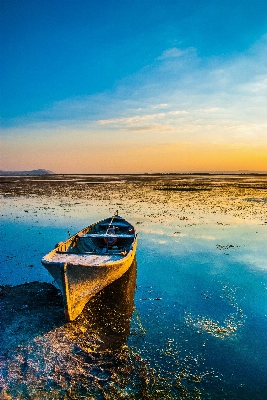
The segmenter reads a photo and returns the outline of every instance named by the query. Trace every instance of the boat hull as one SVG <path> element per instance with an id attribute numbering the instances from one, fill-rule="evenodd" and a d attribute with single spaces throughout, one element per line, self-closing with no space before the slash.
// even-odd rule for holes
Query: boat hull
<path id="1" fill-rule="evenodd" d="M 132 263 L 136 254 L 137 240 L 136 234 L 130 250 L 125 256 L 115 256 L 111 257 L 105 256 L 75 255 L 71 254 L 63 255 L 57 255 L 58 247 L 42 259 L 42 263 L 55 280 L 63 295 L 64 306 L 66 319 L 69 321 L 76 319 L 83 309 L 86 304 L 94 295 L 113 282 L 118 279 L 128 270 Z M 73 242 L 73 237 L 60 244 L 60 248 L 68 248 L 69 243 Z"/>

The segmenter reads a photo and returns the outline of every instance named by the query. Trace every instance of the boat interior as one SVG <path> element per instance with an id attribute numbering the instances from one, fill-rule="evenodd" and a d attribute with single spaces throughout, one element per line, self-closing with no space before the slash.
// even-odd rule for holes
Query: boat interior
<path id="1" fill-rule="evenodd" d="M 131 249 L 136 236 L 135 234 L 134 227 L 125 220 L 118 216 L 112 218 L 108 218 L 100 222 L 90 226 L 84 229 L 76 235 L 72 237 L 68 247 L 65 249 L 64 253 L 85 254 L 108 254 L 121 255 L 125 256 Z M 57 252 L 62 253 L 60 246 Z"/>

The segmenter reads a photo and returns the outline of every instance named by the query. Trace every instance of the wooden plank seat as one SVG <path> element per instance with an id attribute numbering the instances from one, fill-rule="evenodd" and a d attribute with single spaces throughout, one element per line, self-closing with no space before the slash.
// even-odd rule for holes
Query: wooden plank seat
<path id="1" fill-rule="evenodd" d="M 116 221 L 112 222 L 112 226 L 119 227 L 123 227 L 128 228 L 132 227 L 128 224 L 125 224 L 125 223 L 114 220 Z M 108 227 L 111 224 L 108 222 L 104 224 L 100 224 L 96 225 L 100 228 L 104 228 L 103 229 Z"/>
<path id="2" fill-rule="evenodd" d="M 128 238 L 134 238 L 134 234 L 116 234 L 98 233 L 89 233 L 87 234 L 83 234 L 79 235 L 79 238 L 123 238 L 121 239 Z"/>

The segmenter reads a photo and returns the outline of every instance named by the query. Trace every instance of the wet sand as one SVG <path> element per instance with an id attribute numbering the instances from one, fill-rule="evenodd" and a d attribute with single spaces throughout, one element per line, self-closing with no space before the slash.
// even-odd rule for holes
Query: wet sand
<path id="1" fill-rule="evenodd" d="M 3 399 L 120 399 L 174 399 L 169 390 L 170 380 L 159 375 L 155 369 L 147 364 L 133 348 L 126 345 L 128 334 L 135 335 L 135 330 L 130 331 L 130 319 L 135 312 L 133 303 L 136 271 L 132 268 L 126 276 L 97 295 L 75 322 L 66 324 L 64 320 L 61 294 L 50 282 L 41 282 L 33 264 L 28 260 L 28 269 L 32 264 L 33 276 L 36 271 L 36 279 L 15 283 L 15 271 L 7 279 L 3 275 L 0 281 L 1 321 L 1 362 L 2 372 L 0 384 Z M 27 220 L 35 226 L 38 218 L 47 218 L 48 225 L 54 221 L 61 211 L 64 218 L 71 218 L 72 209 L 86 208 L 88 213 L 92 210 L 101 217 L 113 213 L 117 208 L 122 216 L 129 219 L 145 235 L 163 228 L 165 232 L 178 237 L 188 231 L 194 232 L 203 231 L 208 235 L 212 225 L 228 225 L 235 221 L 245 221 L 249 226 L 250 220 L 262 227 L 267 226 L 267 176 L 255 175 L 113 175 L 109 176 L 69 175 L 56 175 L 25 177 L 0 177 L 0 192 L 4 206 L 2 213 L 11 223 Z M 180 397 L 193 399 L 208 398 L 201 394 L 199 384 L 207 386 L 214 373 L 198 374 L 184 357 L 179 361 L 180 365 L 175 388 Z M 217 243 L 217 250 L 226 253 L 235 249 L 236 245 L 231 243 L 223 244 Z M 9 215 L 9 201 L 18 201 L 17 212 Z M 138 336 L 146 332 L 135 314 Z M 126 300 L 118 306 L 115 300 L 119 292 Z M 2 263 L 12 263 L 5 248 L 6 257 Z M 205 320 L 202 324 L 202 330 L 212 329 L 210 325 L 206 329 Z M 192 319 L 188 324 L 200 324 Z M 218 326 L 214 326 L 219 336 Z"/>

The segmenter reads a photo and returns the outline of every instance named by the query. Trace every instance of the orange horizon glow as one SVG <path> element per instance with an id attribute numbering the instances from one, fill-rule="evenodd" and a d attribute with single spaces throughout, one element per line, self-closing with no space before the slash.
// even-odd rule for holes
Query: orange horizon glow
<path id="1" fill-rule="evenodd" d="M 142 145 L 122 143 L 118 145 L 109 140 L 105 143 L 96 138 L 94 142 L 87 141 L 80 135 L 81 143 L 76 144 L 65 136 L 65 140 L 52 139 L 42 141 L 32 138 L 30 146 L 28 141 L 19 140 L 11 144 L 5 143 L 3 157 L 5 164 L 4 170 L 29 170 L 41 168 L 49 170 L 55 173 L 87 173 L 91 174 L 106 173 L 137 173 L 195 171 L 238 171 L 242 170 L 257 171 L 267 171 L 267 146 L 239 146 L 231 144 L 177 142 L 166 144 L 146 144 Z"/>

